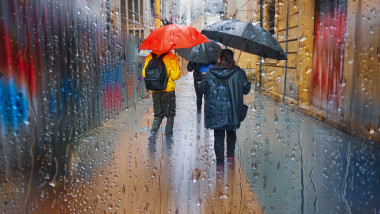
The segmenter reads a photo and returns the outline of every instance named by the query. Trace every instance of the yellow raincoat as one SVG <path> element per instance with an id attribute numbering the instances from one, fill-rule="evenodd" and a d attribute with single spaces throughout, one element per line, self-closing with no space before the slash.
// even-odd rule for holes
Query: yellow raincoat
<path id="1" fill-rule="evenodd" d="M 179 79 L 181 74 L 180 73 L 179 65 L 177 57 L 173 54 L 169 52 L 163 57 L 163 61 L 166 67 L 167 71 L 168 78 L 168 82 L 165 90 L 161 90 L 164 91 L 174 91 L 175 89 L 175 85 L 174 80 L 178 80 Z M 148 63 L 152 58 L 152 54 L 150 54 L 146 57 L 145 62 L 145 64 L 143 68 L 142 73 L 142 74 L 145 79 L 145 69 L 148 64 Z M 157 55 L 158 58 L 161 55 Z"/>

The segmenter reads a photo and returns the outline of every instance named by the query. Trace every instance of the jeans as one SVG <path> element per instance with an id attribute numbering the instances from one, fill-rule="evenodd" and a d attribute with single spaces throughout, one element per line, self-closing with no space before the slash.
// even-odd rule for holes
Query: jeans
<path id="1" fill-rule="evenodd" d="M 214 148 L 216 156 L 217 163 L 222 163 L 224 159 L 224 145 L 225 133 L 227 133 L 227 157 L 234 157 L 235 146 L 236 142 L 236 131 L 234 130 L 214 129 L 214 140 L 215 138 L 214 144 Z"/>
<path id="2" fill-rule="evenodd" d="M 196 94 L 197 99 L 196 102 L 197 106 L 197 110 L 199 111 L 201 110 L 202 102 L 203 95 L 200 91 L 199 86 L 200 82 L 194 81 L 194 86 Z"/>
<path id="3" fill-rule="evenodd" d="M 167 118 L 167 123 L 165 129 L 165 134 L 168 135 L 172 135 L 173 133 L 174 119 L 176 111 L 176 102 L 175 91 L 168 92 L 164 91 L 159 91 L 161 92 L 152 92 L 153 104 L 154 115 L 154 119 L 151 130 L 151 134 L 155 134 L 157 133 L 162 121 L 166 116 Z"/>

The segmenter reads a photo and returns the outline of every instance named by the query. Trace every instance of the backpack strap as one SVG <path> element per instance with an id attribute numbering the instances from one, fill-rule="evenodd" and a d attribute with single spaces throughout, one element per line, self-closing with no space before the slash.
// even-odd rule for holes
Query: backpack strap
<path id="1" fill-rule="evenodd" d="M 163 53 L 163 54 L 159 56 L 159 60 L 160 58 L 162 61 L 163 57 L 169 52 L 167 52 Z M 170 71 L 168 76 L 167 74 L 168 81 L 170 76 Z M 164 65 L 166 68 L 165 62 Z"/>
<path id="2" fill-rule="evenodd" d="M 162 54 L 158 57 L 161 59 L 163 59 L 163 57 L 169 52 L 166 52 Z"/>

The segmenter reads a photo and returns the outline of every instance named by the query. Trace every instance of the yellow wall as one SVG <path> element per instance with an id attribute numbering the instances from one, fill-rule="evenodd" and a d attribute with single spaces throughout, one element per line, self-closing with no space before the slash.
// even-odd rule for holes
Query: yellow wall
<path id="1" fill-rule="evenodd" d="M 311 94 L 311 77 L 313 66 L 313 57 L 315 1 L 305 1 L 289 0 L 288 48 L 288 60 L 286 100 L 298 104 L 312 114 L 351 133 L 355 133 L 380 142 L 380 59 L 379 55 L 380 45 L 380 23 L 378 5 L 380 5 L 380 0 L 370 1 L 371 0 L 348 1 L 347 28 L 345 47 L 342 89 L 340 109 L 327 109 L 323 110 L 310 106 Z M 265 59 L 262 65 L 262 79 L 263 91 L 281 100 L 284 90 L 284 84 L 285 60 L 281 61 Z M 276 0 L 275 36 L 284 50 L 286 50 L 286 32 L 287 0 Z M 244 68 L 256 67 L 253 69 L 247 69 L 255 71 L 256 81 L 259 81 L 259 58 L 248 54 L 242 54 L 239 65 Z M 269 0 L 264 0 L 264 29 L 269 27 L 268 7 L 266 7 Z M 259 21 L 260 6 L 256 5 L 257 21 Z"/>
<path id="2" fill-rule="evenodd" d="M 292 0 L 288 1 L 284 0 L 275 0 L 275 6 L 276 15 L 275 20 L 275 35 L 285 53 L 287 44 L 288 49 L 286 95 L 293 102 L 300 102 L 302 105 L 310 103 L 310 98 L 309 89 L 312 64 L 312 58 L 314 26 L 314 1 L 302 1 Z M 280 97 L 284 92 L 284 83 L 286 60 L 282 60 L 264 59 L 262 65 L 262 88 Z M 263 27 L 269 29 L 269 8 L 268 6 L 269 0 L 264 0 Z M 286 38 L 287 5 L 289 2 L 288 24 L 288 41 Z M 256 80 L 259 81 L 259 61 L 256 59 Z M 257 5 L 258 15 L 260 10 L 260 5 Z M 259 14 L 256 19 L 259 21 Z"/>
<path id="3" fill-rule="evenodd" d="M 380 49 L 380 27 L 379 10 L 380 0 L 363 0 L 359 1 L 348 1 L 347 30 L 345 49 L 344 76 L 343 81 L 344 85 L 342 107 L 343 120 L 351 130 L 373 139 L 380 141 Z"/>
<path id="4" fill-rule="evenodd" d="M 161 15 L 161 0 L 156 0 L 156 15 L 157 13 L 156 22 L 156 28 L 157 28 L 161 27 L 161 23 L 160 19 Z"/>
<path id="5" fill-rule="evenodd" d="M 225 14 L 226 18 L 233 18 L 237 20 L 252 22 L 256 22 L 257 17 L 259 13 L 257 13 L 256 8 L 259 1 L 253 0 L 224 0 L 225 8 Z M 259 58 L 255 55 L 242 52 L 238 50 L 234 50 L 235 56 L 235 61 L 239 66 L 247 71 L 247 75 L 250 80 L 254 81 L 255 77 L 256 68 L 256 64 L 258 63 Z M 241 53 L 240 59 L 238 58 Z"/>

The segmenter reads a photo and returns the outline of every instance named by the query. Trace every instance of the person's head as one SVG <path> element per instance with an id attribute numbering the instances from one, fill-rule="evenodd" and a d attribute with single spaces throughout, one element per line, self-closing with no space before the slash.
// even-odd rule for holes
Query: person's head
<path id="1" fill-rule="evenodd" d="M 220 52 L 219 61 L 218 59 L 219 64 L 228 69 L 232 69 L 235 68 L 234 54 L 232 50 L 228 49 L 222 49 L 221 54 Z"/>

